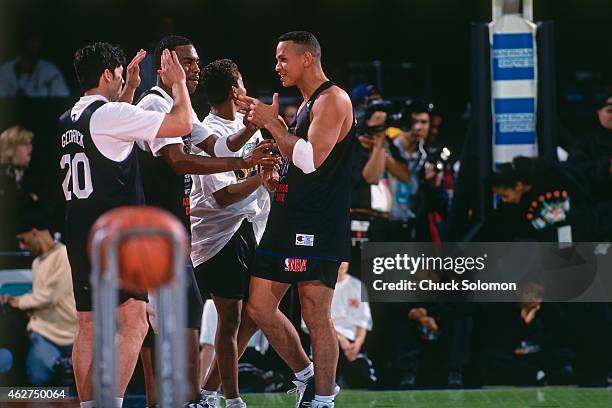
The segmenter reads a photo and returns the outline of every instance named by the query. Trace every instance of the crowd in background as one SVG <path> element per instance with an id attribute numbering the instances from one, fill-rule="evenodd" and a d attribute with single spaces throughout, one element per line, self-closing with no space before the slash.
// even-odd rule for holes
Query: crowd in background
<path id="1" fill-rule="evenodd" d="M 436 385 L 455 387 L 484 384 L 546 384 L 583 383 L 612 384 L 612 310 L 608 304 L 559 304 L 534 301 L 517 304 L 374 304 L 361 303 L 355 280 L 361 277 L 360 253 L 363 242 L 446 242 L 453 199 L 461 168 L 461 143 L 456 136 L 464 130 L 447 127 L 445 113 L 432 101 L 422 98 L 388 101 L 374 85 L 364 82 L 350 88 L 358 129 L 353 164 L 351 220 L 352 248 L 351 262 L 343 265 L 338 284 L 343 287 L 333 312 L 341 351 L 341 385 L 360 388 L 387 387 L 407 388 Z M 0 382 L 39 385 L 65 381 L 69 365 L 72 305 L 65 303 L 64 284 L 41 284 L 42 274 L 54 274 L 52 282 L 62 282 L 62 244 L 55 242 L 61 235 L 61 205 L 57 195 L 62 182 L 49 174 L 56 170 L 38 165 L 28 170 L 30 160 L 38 154 L 39 162 L 56 166 L 48 139 L 55 137 L 55 122 L 36 123 L 37 132 L 27 129 L 33 119 L 0 128 L 0 205 L 2 220 L 0 248 L 4 257 L 26 248 L 35 257 L 33 291 L 47 295 L 44 299 L 31 295 L 16 297 L 4 296 L 0 311 Z M 476 241 L 557 241 L 557 220 L 541 219 L 528 208 L 536 197 L 551 195 L 565 210 L 563 223 L 571 226 L 575 241 L 611 241 L 612 235 L 612 104 L 610 88 L 593 95 L 591 113 L 597 120 L 592 130 L 585 125 L 580 133 L 571 128 L 560 137 L 558 161 L 520 158 L 498 168 L 486 182 L 500 201 L 478 233 Z M 33 37 L 20 56 L 0 66 L 0 94 L 7 106 L 17 100 L 35 109 L 44 109 L 47 98 L 65 98 L 71 95 L 61 72 L 50 62 L 40 58 L 40 40 Z M 255 389 L 275 389 L 273 371 L 283 371 L 272 350 L 260 347 L 268 358 L 252 357 L 240 374 L 251 379 Z M 282 113 L 288 124 L 294 119 L 300 104 L 296 101 L 284 104 Z M 42 313 L 46 319 L 54 312 L 62 327 L 51 328 L 35 323 Z M 70 106 L 67 99 L 50 99 L 49 103 Z M 202 338 L 202 351 L 210 344 L 210 333 Z M 295 314 L 295 305 L 288 301 L 285 310 Z M 26 318 L 18 310 L 31 313 L 26 328 Z M 52 267 L 41 267 L 50 260 L 54 260 Z M 211 358 L 203 352 L 203 362 Z M 304 332 L 305 348 L 309 339 Z"/>

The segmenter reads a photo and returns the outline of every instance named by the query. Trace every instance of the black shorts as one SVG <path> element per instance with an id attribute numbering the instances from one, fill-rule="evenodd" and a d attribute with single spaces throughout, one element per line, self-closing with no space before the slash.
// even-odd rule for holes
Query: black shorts
<path id="1" fill-rule="evenodd" d="M 77 311 L 84 312 L 88 312 L 93 310 L 92 297 L 91 272 L 92 268 L 87 255 L 85 243 L 75 242 L 76 243 L 67 245 L 67 249 L 69 261 L 71 267 L 71 271 L 74 297 Z M 131 298 L 144 301 L 148 301 L 147 293 L 142 293 L 130 292 L 120 289 L 118 291 L 118 304 L 122 304 Z"/>
<path id="2" fill-rule="evenodd" d="M 258 252 L 255 256 L 253 267 L 250 272 L 252 276 L 283 283 L 294 283 L 318 280 L 329 288 L 334 289 L 337 279 L 340 261 L 313 259 L 286 258 L 268 255 Z"/>
<path id="3" fill-rule="evenodd" d="M 186 265 L 186 283 L 187 287 L 186 291 L 187 299 L 187 328 L 196 329 L 200 329 L 203 310 L 203 301 L 196 279 L 193 265 L 191 261 L 189 260 Z"/>
<path id="4" fill-rule="evenodd" d="M 218 297 L 229 299 L 248 299 L 250 271 L 257 244 L 251 223 L 244 219 L 240 227 L 224 247 L 210 259 L 195 267 L 196 281 L 202 295 L 211 294 Z"/>

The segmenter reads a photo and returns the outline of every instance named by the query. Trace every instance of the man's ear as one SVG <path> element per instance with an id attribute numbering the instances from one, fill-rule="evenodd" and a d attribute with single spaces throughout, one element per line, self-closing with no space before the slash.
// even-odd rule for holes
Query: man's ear
<path id="1" fill-rule="evenodd" d="M 112 72 L 108 69 L 105 69 L 101 77 L 102 80 L 107 83 L 110 83 L 114 77 Z"/>
<path id="2" fill-rule="evenodd" d="M 314 60 L 312 53 L 309 51 L 305 51 L 303 55 L 304 63 L 304 67 L 309 67 L 313 62 L 313 58 Z"/>

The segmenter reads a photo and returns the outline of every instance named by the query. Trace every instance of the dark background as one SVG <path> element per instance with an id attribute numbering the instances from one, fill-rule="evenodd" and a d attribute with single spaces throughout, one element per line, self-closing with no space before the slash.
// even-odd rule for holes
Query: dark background
<path id="1" fill-rule="evenodd" d="M 373 81 L 367 69 L 349 69 L 349 63 L 379 60 L 383 63 L 383 91 L 386 96 L 420 96 L 434 99 L 456 112 L 463 110 L 468 99 L 470 59 L 469 26 L 470 21 L 491 21 L 491 0 L 319 0 L 297 1 L 284 0 L 237 1 L 184 0 L 180 1 L 70 0 L 0 0 L 0 63 L 10 60 L 17 52 L 26 33 L 33 30 L 44 34 L 44 57 L 59 65 L 72 88 L 77 91 L 71 61 L 74 51 L 88 42 L 100 40 L 120 44 L 130 56 L 138 49 L 156 41 L 159 23 L 164 16 L 171 16 L 176 24 L 176 33 L 193 38 L 204 63 L 219 58 L 232 58 L 239 64 L 250 94 L 266 94 L 281 87 L 274 72 L 274 52 L 277 36 L 285 31 L 304 29 L 312 31 L 320 40 L 323 50 L 323 64 L 330 77 L 347 88 L 362 79 Z M 590 82 L 610 82 L 612 54 L 612 0 L 534 0 L 534 20 L 552 20 L 556 23 L 558 88 L 561 101 L 569 94 L 581 93 L 580 87 L 591 86 Z M 292 95 L 288 89 L 281 94 Z"/>

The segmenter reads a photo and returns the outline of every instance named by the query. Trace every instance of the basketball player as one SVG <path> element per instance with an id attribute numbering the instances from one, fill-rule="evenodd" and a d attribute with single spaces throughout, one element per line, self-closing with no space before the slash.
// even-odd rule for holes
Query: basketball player
<path id="1" fill-rule="evenodd" d="M 158 139 L 148 142 L 138 143 L 145 152 L 141 151 L 140 160 L 146 204 L 164 208 L 179 218 L 190 233 L 190 213 L 189 196 L 192 185 L 192 177 L 188 174 L 205 174 L 242 169 L 273 161 L 269 152 L 272 147 L 272 141 L 267 141 L 251 151 L 246 157 L 214 158 L 190 154 L 192 144 L 206 146 L 209 133 L 198 119 L 196 113 L 192 111 L 193 127 L 191 134 L 181 137 Z M 187 263 L 187 291 L 188 360 L 191 400 L 190 404 L 196 407 L 200 397 L 198 368 L 199 342 L 199 331 L 203 307 L 202 298 L 196 284 L 191 259 Z M 188 90 L 191 95 L 196 91 L 200 76 L 199 57 L 193 44 L 189 39 L 179 36 L 167 36 L 158 43 L 154 55 L 154 63 L 159 69 L 162 51 L 167 49 L 175 52 L 185 72 Z M 167 113 L 171 111 L 173 104 L 170 88 L 158 76 L 157 85 L 146 92 L 137 105 L 143 109 Z M 238 134 L 227 136 L 247 142 L 258 128 L 252 125 Z M 143 349 L 143 365 L 149 366 L 151 345 L 146 340 Z M 149 387 L 147 395 L 148 405 L 153 405 L 155 399 L 153 389 Z"/>
<path id="2" fill-rule="evenodd" d="M 95 407 L 92 381 L 93 367 L 93 319 L 90 274 L 91 267 L 87 254 L 86 245 L 90 228 L 99 216 L 113 208 L 125 205 L 138 205 L 144 202 L 135 144 L 136 140 L 152 141 L 157 137 L 170 137 L 179 134 L 190 134 L 192 127 L 192 111 L 184 73 L 176 54 L 164 49 L 160 71 L 161 79 L 172 90 L 173 108 L 169 113 L 147 112 L 128 103 L 116 102 L 121 97 L 129 103 L 140 81 L 138 63 L 146 56 L 144 51 L 139 52 L 129 65 L 125 86 L 122 78 L 125 55 L 122 50 L 107 43 L 98 42 L 84 47 L 75 53 L 74 62 L 77 77 L 84 94 L 74 106 L 59 118 L 60 136 L 58 140 L 63 191 L 66 201 L 66 244 L 71 267 L 77 315 L 77 331 L 73 349 L 73 366 L 81 407 Z M 120 291 L 117 311 L 117 376 L 118 394 L 115 406 L 121 406 L 123 395 L 134 370 L 143 339 L 148 329 L 145 310 L 147 295 Z"/>
<path id="3" fill-rule="evenodd" d="M 330 408 L 334 406 L 335 371 L 338 359 L 338 346 L 330 314 L 332 298 L 340 263 L 349 259 L 350 242 L 349 215 L 351 180 L 351 154 L 355 127 L 350 97 L 326 77 L 321 65 L 321 48 L 315 36 L 309 32 L 299 31 L 280 35 L 276 51 L 276 70 L 284 87 L 297 86 L 304 97 L 298 115 L 288 130 L 278 118 L 278 95 L 274 93 L 272 106 L 248 97 L 241 97 L 244 102 L 251 102 L 248 119 L 258 126 L 264 127 L 272 134 L 284 158 L 280 173 L 280 180 L 271 209 L 266 229 L 256 255 L 251 281 L 247 310 L 278 353 L 296 374 L 296 384 L 298 388 L 298 407 Z M 279 302 L 293 282 L 297 282 L 302 315 L 311 335 L 314 364 L 314 368 L 303 351 L 296 330 L 278 308 Z"/>
<path id="4" fill-rule="evenodd" d="M 191 256 L 195 266 L 196 278 L 201 291 L 211 294 L 218 313 L 218 323 L 215 344 L 218 371 L 213 369 L 201 393 L 209 407 L 216 406 L 216 390 L 222 382 L 227 407 L 240 408 L 247 407 L 239 396 L 238 377 L 238 359 L 257 327 L 243 310 L 243 301 L 247 299 L 251 265 L 257 243 L 262 237 L 270 207 L 269 194 L 263 186 L 264 176 L 255 168 L 248 168 L 239 172 L 228 172 L 194 177 L 194 188 L 191 194 L 192 250 Z M 239 95 L 247 95 L 237 64 L 230 60 L 224 59 L 211 62 L 202 69 L 202 86 L 211 106 L 211 112 L 203 121 L 209 132 L 219 137 L 219 141 L 245 128 L 243 115 L 237 113 L 240 107 L 237 102 Z M 243 148 L 244 153 L 250 152 L 263 138 L 258 130 Z M 217 153 L 231 155 L 231 151 L 216 148 Z"/>

